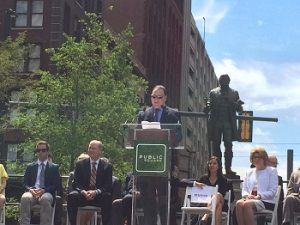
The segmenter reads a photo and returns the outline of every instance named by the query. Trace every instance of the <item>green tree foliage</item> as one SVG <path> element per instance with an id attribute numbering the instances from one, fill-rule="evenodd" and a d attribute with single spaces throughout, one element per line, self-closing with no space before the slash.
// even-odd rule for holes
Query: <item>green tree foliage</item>
<path id="1" fill-rule="evenodd" d="M 26 33 L 21 33 L 17 38 L 13 39 L 10 37 L 0 43 L 0 106 L 1 132 L 7 125 L 7 123 L 3 123 L 6 121 L 6 117 L 3 114 L 7 106 L 9 99 L 10 92 L 13 90 L 19 90 L 26 85 L 26 80 L 21 76 L 16 74 L 17 69 L 20 65 L 28 48 L 27 47 L 25 41 L 26 37 Z"/>
<path id="2" fill-rule="evenodd" d="M 121 125 L 126 121 L 133 122 L 138 108 L 138 93 L 146 88 L 146 81 L 133 74 L 133 66 L 131 62 L 132 52 L 128 40 L 131 36 L 131 30 L 127 29 L 119 34 L 113 35 L 108 31 L 104 30 L 98 17 L 90 13 L 84 23 L 84 37 L 79 41 L 72 37 L 66 37 L 66 41 L 60 48 L 48 50 L 52 60 L 55 64 L 58 72 L 54 75 L 46 71 L 40 72 L 41 80 L 35 84 L 30 86 L 27 92 L 30 97 L 30 103 L 27 107 L 31 112 L 23 113 L 13 122 L 15 126 L 24 129 L 28 138 L 22 146 L 26 154 L 26 149 L 34 150 L 34 143 L 39 139 L 47 140 L 50 144 L 54 157 L 54 162 L 61 164 L 61 168 L 65 174 L 72 168 L 74 159 L 81 153 L 86 151 L 89 141 L 94 139 L 101 140 L 104 145 L 104 156 L 108 158 L 113 162 L 115 173 L 120 176 L 131 169 L 130 153 L 123 148 L 122 137 L 123 129 Z"/>

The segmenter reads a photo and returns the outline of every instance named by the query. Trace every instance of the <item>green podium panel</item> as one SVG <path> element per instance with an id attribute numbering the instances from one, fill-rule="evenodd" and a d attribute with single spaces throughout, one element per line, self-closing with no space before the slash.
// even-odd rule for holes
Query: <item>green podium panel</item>
<path id="1" fill-rule="evenodd" d="M 172 150 L 184 148 L 178 145 L 181 138 L 181 128 L 180 124 L 160 124 L 161 129 L 150 127 L 146 127 L 141 124 L 124 124 L 124 144 L 126 148 L 132 150 L 133 166 L 133 181 L 132 204 L 132 217 L 131 219 L 132 225 L 170 225 L 170 212 L 171 184 L 170 185 L 171 175 L 171 158 Z"/>
<path id="2" fill-rule="evenodd" d="M 139 140 L 135 142 L 135 148 L 134 154 L 135 152 L 134 161 L 134 167 L 133 174 L 139 176 L 157 176 L 168 177 L 169 169 L 169 150 L 167 141 L 159 141 L 155 140 L 149 141 L 150 140 L 145 141 Z"/>

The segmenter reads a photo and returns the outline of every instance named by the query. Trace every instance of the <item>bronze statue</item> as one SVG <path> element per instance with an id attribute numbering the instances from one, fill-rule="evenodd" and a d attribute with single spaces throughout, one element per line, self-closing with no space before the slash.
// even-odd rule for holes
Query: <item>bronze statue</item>
<path id="1" fill-rule="evenodd" d="M 242 104 L 244 104 L 244 102 L 240 100 L 239 95 L 237 91 L 229 87 L 230 77 L 226 74 L 222 74 L 219 79 L 219 86 L 216 88 L 211 90 L 209 94 L 209 98 L 205 110 L 208 114 L 208 128 L 209 140 L 212 145 L 212 151 L 213 155 L 218 157 L 222 159 L 221 145 L 222 137 L 224 142 L 225 150 L 224 156 L 225 160 L 225 168 L 227 176 L 236 176 L 236 173 L 231 170 L 233 154 L 232 149 L 232 141 L 238 140 L 238 135 L 236 115 L 237 112 L 242 112 L 243 110 Z"/>

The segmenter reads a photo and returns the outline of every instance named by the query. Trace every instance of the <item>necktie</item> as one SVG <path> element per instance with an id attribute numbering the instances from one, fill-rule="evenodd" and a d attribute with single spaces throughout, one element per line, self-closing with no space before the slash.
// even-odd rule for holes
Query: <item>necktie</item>
<path id="1" fill-rule="evenodd" d="M 159 113 L 160 109 L 159 108 L 155 108 L 154 113 L 154 120 L 155 122 L 159 122 Z"/>
<path id="2" fill-rule="evenodd" d="M 39 178 L 40 188 L 44 188 L 45 186 L 45 166 L 43 162 L 39 165 L 41 165 L 41 169 Z"/>
<path id="3" fill-rule="evenodd" d="M 90 180 L 90 188 L 94 190 L 95 188 L 96 190 L 96 172 L 97 174 L 96 167 L 97 162 L 96 164 L 96 162 L 92 162 L 92 168 Z"/>

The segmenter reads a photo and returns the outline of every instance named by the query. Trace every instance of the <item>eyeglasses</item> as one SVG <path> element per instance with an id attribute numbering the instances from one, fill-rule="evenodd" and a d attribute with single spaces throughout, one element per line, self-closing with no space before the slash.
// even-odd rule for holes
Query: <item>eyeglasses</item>
<path id="1" fill-rule="evenodd" d="M 164 97 L 162 96 L 156 96 L 152 95 L 151 97 L 152 99 L 156 99 L 160 100 Z"/>
<path id="2" fill-rule="evenodd" d="M 259 159 L 263 157 L 260 156 L 253 156 L 253 159 Z"/>
<path id="3" fill-rule="evenodd" d="M 39 152 L 37 153 L 41 152 L 45 152 L 49 149 L 43 148 L 45 149 L 36 149 L 36 152 Z"/>

